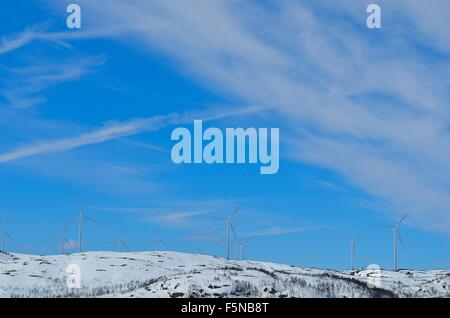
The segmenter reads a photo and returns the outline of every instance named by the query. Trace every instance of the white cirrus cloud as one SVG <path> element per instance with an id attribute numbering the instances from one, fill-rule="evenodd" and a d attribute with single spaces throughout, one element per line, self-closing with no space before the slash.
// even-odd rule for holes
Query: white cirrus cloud
<path id="1" fill-rule="evenodd" d="M 414 0 L 407 3 L 396 1 L 380 1 L 383 11 L 383 30 L 368 30 L 365 26 L 365 3 L 345 0 L 304 2 L 286 1 L 252 2 L 230 1 L 153 1 L 135 0 L 127 2 L 112 0 L 105 6 L 99 2 L 80 0 L 91 29 L 74 34 L 68 32 L 46 33 L 45 37 L 66 41 L 99 37 L 113 38 L 154 54 L 155 50 L 170 57 L 178 68 L 203 85 L 251 104 L 269 108 L 282 118 L 291 152 L 290 158 L 298 162 L 318 165 L 340 173 L 351 183 L 377 198 L 389 202 L 394 218 L 404 209 L 416 210 L 407 221 L 419 227 L 449 232 L 450 227 L 448 204 L 450 177 L 450 132 L 448 128 L 450 117 L 449 101 L 450 41 L 446 14 L 450 9 L 449 1 L 426 2 Z M 50 6 L 58 6 L 62 1 L 49 1 Z"/>

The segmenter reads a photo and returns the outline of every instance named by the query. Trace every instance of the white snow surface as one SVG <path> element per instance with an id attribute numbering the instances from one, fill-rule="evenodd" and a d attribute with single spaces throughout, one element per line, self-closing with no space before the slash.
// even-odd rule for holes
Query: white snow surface
<path id="1" fill-rule="evenodd" d="M 156 297 L 322 297 L 450 297 L 450 270 L 401 270 L 397 272 L 382 270 L 375 272 L 368 270 L 361 270 L 340 272 L 332 270 L 310 269 L 265 262 L 228 260 L 208 255 L 171 252 L 145 252 L 127 253 L 105 252 L 89 252 L 85 253 L 55 256 L 43 256 L 0 253 L 0 297 Z M 79 265 L 80 273 L 81 289 L 69 288 L 66 282 L 71 279 L 66 271 L 71 264 Z"/>

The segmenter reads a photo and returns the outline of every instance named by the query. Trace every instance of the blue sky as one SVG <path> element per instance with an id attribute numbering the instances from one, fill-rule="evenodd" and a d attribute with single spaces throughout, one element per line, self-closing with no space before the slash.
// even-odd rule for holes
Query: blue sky
<path id="1" fill-rule="evenodd" d="M 67 30 L 65 22 L 67 1 L 43 1 L 1 3 L 0 12 L 0 217 L 11 216 L 7 229 L 16 242 L 7 244 L 8 250 L 24 253 L 57 254 L 58 242 L 53 238 L 77 215 L 79 201 L 98 224 L 86 224 L 86 250 L 106 250 L 115 248 L 104 243 L 115 239 L 124 227 L 126 244 L 135 252 L 151 249 L 157 225 L 170 250 L 225 255 L 225 227 L 207 215 L 225 216 L 238 206 L 242 206 L 233 223 L 240 237 L 248 241 L 248 258 L 315 267 L 348 268 L 350 245 L 337 234 L 363 235 L 357 246 L 357 266 L 377 265 L 392 267 L 392 234 L 374 225 L 381 223 L 392 224 L 408 210 L 412 211 L 400 230 L 407 246 L 399 251 L 399 267 L 422 268 L 450 267 L 450 157 L 449 108 L 450 28 L 445 14 L 450 8 L 445 0 L 424 4 L 420 1 L 381 1 L 383 29 L 370 31 L 365 25 L 367 1 L 282 1 L 137 1 L 76 1 L 82 7 L 82 30 Z M 170 157 L 172 129 L 181 126 L 192 128 L 192 119 L 217 118 L 204 124 L 209 127 L 280 127 L 280 171 L 274 175 L 261 175 L 256 165 L 174 165 Z M 76 222 L 69 228 L 68 239 L 77 242 Z"/>

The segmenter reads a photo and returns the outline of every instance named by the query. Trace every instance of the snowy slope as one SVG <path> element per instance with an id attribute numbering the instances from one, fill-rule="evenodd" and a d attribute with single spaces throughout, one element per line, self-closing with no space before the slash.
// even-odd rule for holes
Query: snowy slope
<path id="1" fill-rule="evenodd" d="M 41 256 L 0 253 L 0 297 L 168 297 L 450 297 L 450 270 L 421 271 L 403 270 L 399 272 L 383 271 L 376 273 L 379 284 L 371 289 L 366 282 L 373 282 L 374 273 L 367 270 L 348 272 L 339 272 L 331 270 L 305 269 L 284 265 L 250 261 L 230 261 L 207 255 L 166 252 L 117 253 L 111 252 L 91 252 L 87 253 L 56 256 Z M 81 289 L 69 289 L 66 284 L 68 276 L 65 269 L 72 264 L 77 264 L 81 271 Z"/>

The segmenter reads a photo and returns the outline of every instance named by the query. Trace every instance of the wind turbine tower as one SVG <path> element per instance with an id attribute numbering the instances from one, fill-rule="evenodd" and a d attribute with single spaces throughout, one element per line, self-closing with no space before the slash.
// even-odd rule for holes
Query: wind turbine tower
<path id="1" fill-rule="evenodd" d="M 109 242 L 106 243 L 109 244 L 117 244 L 118 251 L 121 252 L 122 252 L 122 248 L 123 248 L 128 251 L 129 251 L 128 247 L 127 246 L 124 242 L 124 229 L 122 229 L 119 237 L 118 240 Z"/>
<path id="2" fill-rule="evenodd" d="M 78 217 L 79 219 L 79 253 L 83 252 L 82 251 L 83 237 L 83 228 L 84 220 L 86 220 L 90 221 L 94 223 L 98 223 L 95 220 L 85 215 L 83 210 L 83 206 L 81 204 L 80 207 L 80 212 Z"/>
<path id="3" fill-rule="evenodd" d="M 68 230 L 70 223 L 70 222 L 64 227 L 64 231 L 60 235 L 52 236 L 59 239 L 60 249 L 61 256 L 65 254 L 65 244 L 69 244 L 69 242 L 66 236 L 66 234 Z"/>
<path id="4" fill-rule="evenodd" d="M 236 237 L 232 222 L 231 221 L 233 216 L 238 212 L 239 208 L 238 206 L 231 214 L 230 214 L 228 218 L 219 217 L 215 216 L 211 216 L 214 218 L 223 221 L 225 221 L 227 226 L 226 231 L 227 242 L 226 243 L 226 259 L 229 260 L 230 258 L 230 234 L 232 233 L 235 238 L 237 238 Z"/>
<path id="5" fill-rule="evenodd" d="M 353 237 L 352 237 L 341 235 L 344 239 L 350 242 L 351 248 L 351 269 L 354 270 L 355 268 L 355 262 L 356 246 L 356 242 L 362 235 L 361 233 L 360 235 Z"/>
<path id="6" fill-rule="evenodd" d="M 3 223 L 0 229 L 1 243 L 1 247 L 0 251 L 7 253 L 6 252 L 6 239 L 8 239 L 12 242 L 14 242 L 14 241 L 12 237 L 7 231 L 7 225 L 9 221 L 9 217 L 7 217 Z"/>
<path id="7" fill-rule="evenodd" d="M 406 218 L 408 216 L 409 212 L 408 212 L 394 225 L 378 225 L 378 226 L 392 230 L 393 234 L 393 240 L 394 260 L 394 271 L 398 271 L 397 247 L 397 236 L 399 240 L 403 248 L 404 244 L 401 235 L 400 236 L 399 226 Z"/>
<path id="8" fill-rule="evenodd" d="M 155 240 L 154 240 L 150 242 L 155 242 L 156 247 L 156 251 L 160 250 L 159 249 L 160 243 L 161 243 L 166 246 L 168 245 L 161 239 L 160 238 L 160 230 L 158 225 L 157 227 L 156 236 Z"/>
<path id="9" fill-rule="evenodd" d="M 241 242 L 239 243 L 240 249 L 240 260 L 244 260 L 245 258 L 245 249 L 247 245 Z"/>

